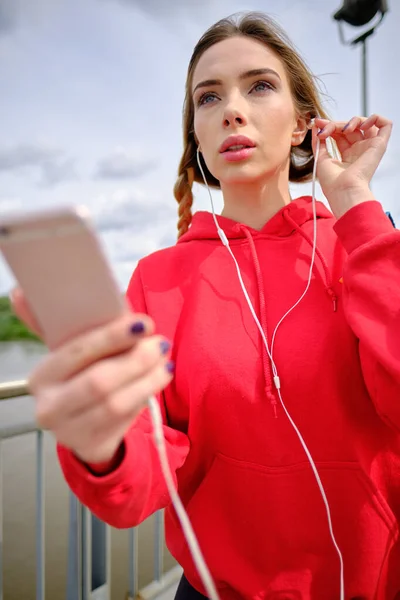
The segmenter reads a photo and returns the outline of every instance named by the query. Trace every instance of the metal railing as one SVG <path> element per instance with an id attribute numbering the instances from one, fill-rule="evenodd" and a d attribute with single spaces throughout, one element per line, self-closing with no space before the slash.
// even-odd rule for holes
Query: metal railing
<path id="1" fill-rule="evenodd" d="M 66 600 L 111 600 L 111 560 L 110 527 L 93 515 L 70 492 L 69 505 L 69 516 L 67 578 Z M 35 534 L 36 570 L 36 600 L 46 600 L 45 575 L 45 506 L 44 495 L 45 475 L 44 434 L 33 420 L 25 423 L 8 426 L 0 426 L 0 600 L 4 600 L 4 586 L 3 567 L 4 563 L 3 524 L 4 517 L 2 492 L 3 486 L 3 441 L 14 437 L 29 434 L 36 434 L 36 530 Z M 146 588 L 138 589 L 138 559 L 139 555 L 138 532 L 136 528 L 129 529 L 128 572 L 128 589 L 124 600 L 132 600 L 137 599 L 150 600 L 170 590 L 174 589 L 182 573 L 181 568 L 177 566 L 164 573 L 163 567 L 164 526 L 162 511 L 155 513 L 153 572 L 153 580 Z M 0 401 L 30 395 L 26 381 L 0 383 Z"/>

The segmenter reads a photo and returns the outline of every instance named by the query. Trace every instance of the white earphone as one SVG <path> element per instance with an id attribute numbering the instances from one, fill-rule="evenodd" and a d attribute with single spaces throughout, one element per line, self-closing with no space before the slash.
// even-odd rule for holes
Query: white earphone
<path id="1" fill-rule="evenodd" d="M 286 407 L 281 394 L 281 384 L 277 367 L 274 360 L 274 345 L 278 329 L 287 317 L 300 303 L 308 292 L 311 282 L 316 251 L 317 229 L 316 206 L 315 190 L 316 184 L 316 172 L 320 148 L 320 141 L 318 137 L 314 162 L 312 185 L 313 229 L 313 242 L 311 260 L 308 279 L 306 287 L 303 293 L 297 301 L 282 317 L 278 323 L 272 335 L 271 347 L 269 347 L 264 331 L 254 309 L 243 281 L 238 263 L 230 247 L 229 242 L 224 232 L 220 227 L 215 212 L 211 192 L 206 180 L 203 168 L 201 164 L 199 146 L 197 149 L 197 162 L 209 195 L 215 224 L 222 243 L 226 247 L 234 262 L 241 287 L 251 313 L 260 333 L 271 363 L 274 383 L 276 388 L 281 405 L 289 421 L 296 433 L 309 462 L 315 477 L 326 509 L 329 530 L 332 541 L 340 560 L 340 600 L 344 600 L 344 567 L 343 558 L 334 534 L 329 503 L 320 477 L 314 461 L 310 452 L 298 428 L 292 418 Z M 315 119 L 311 119 L 308 125 L 308 129 L 312 129 L 315 124 Z"/>
<path id="2" fill-rule="evenodd" d="M 241 287 L 254 320 L 260 333 L 271 363 L 274 382 L 281 405 L 303 448 L 313 472 L 324 503 L 326 511 L 330 536 L 340 561 L 340 600 L 344 600 L 344 567 L 343 558 L 334 534 L 329 503 L 321 480 L 313 458 L 299 430 L 288 411 L 282 398 L 280 380 L 277 367 L 274 360 L 274 345 L 277 332 L 281 324 L 286 318 L 299 304 L 308 292 L 311 282 L 316 251 L 317 227 L 315 192 L 317 163 L 319 158 L 320 142 L 318 138 L 316 149 L 313 172 L 312 185 L 313 231 L 313 242 L 309 274 L 307 284 L 303 293 L 297 301 L 283 316 L 278 323 L 273 333 L 270 347 L 244 284 L 238 263 L 230 247 L 229 242 L 216 217 L 211 192 L 206 179 L 200 159 L 200 147 L 197 148 L 197 162 L 210 198 L 212 213 L 219 237 L 233 259 Z M 155 443 L 158 451 L 162 470 L 171 499 L 200 577 L 210 600 L 219 600 L 219 596 L 212 577 L 203 556 L 189 519 L 175 487 L 173 477 L 169 465 L 166 451 L 162 425 L 162 417 L 157 400 L 153 396 L 148 403 L 153 423 Z M 312 129 L 314 125 L 314 118 L 308 123 L 308 129 Z"/>

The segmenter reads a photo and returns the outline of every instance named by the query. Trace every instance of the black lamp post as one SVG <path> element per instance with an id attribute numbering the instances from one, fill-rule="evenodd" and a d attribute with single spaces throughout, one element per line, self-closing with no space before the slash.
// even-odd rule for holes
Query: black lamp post
<path id="1" fill-rule="evenodd" d="M 343 0 L 343 6 L 332 16 L 338 22 L 340 39 L 343 44 L 352 45 L 362 44 L 362 114 L 367 117 L 368 113 L 367 72 L 367 40 L 374 32 L 383 19 L 388 9 L 387 0 Z M 373 19 L 376 23 L 357 37 L 351 40 L 346 40 L 344 36 L 343 27 L 343 22 L 355 27 L 361 27 L 369 24 Z"/>

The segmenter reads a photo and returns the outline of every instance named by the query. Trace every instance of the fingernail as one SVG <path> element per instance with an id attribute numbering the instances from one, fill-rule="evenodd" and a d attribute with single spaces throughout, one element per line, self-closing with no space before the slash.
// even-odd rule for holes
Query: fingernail
<path id="1" fill-rule="evenodd" d="M 170 362 L 166 363 L 165 367 L 168 373 L 172 375 L 175 371 L 175 363 L 172 361 L 168 361 Z"/>
<path id="2" fill-rule="evenodd" d="M 350 121 L 343 127 L 342 132 L 346 130 L 350 124 Z"/>
<path id="3" fill-rule="evenodd" d="M 145 326 L 143 322 L 139 321 L 136 321 L 131 327 L 131 333 L 135 334 L 135 335 L 144 333 L 145 329 Z"/>
<path id="4" fill-rule="evenodd" d="M 160 349 L 162 354 L 165 355 L 168 353 L 171 347 L 171 343 L 166 340 L 164 340 L 160 342 Z"/>
<path id="5" fill-rule="evenodd" d="M 321 129 L 317 132 L 317 135 L 320 135 L 324 131 L 326 127 L 325 127 Z"/>

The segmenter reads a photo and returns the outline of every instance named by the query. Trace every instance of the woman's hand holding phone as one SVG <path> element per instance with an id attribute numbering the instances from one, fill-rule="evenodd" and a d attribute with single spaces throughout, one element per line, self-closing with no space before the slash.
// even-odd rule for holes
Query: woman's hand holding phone
<path id="1" fill-rule="evenodd" d="M 101 463 L 111 461 L 120 447 L 126 433 L 151 396 L 159 392 L 169 384 L 172 378 L 173 366 L 170 360 L 170 344 L 165 338 L 154 334 L 154 323 L 147 315 L 133 314 L 128 308 L 122 316 L 103 326 L 76 337 L 49 353 L 29 377 L 29 388 L 36 401 L 36 413 L 38 424 L 53 433 L 58 443 L 70 449 L 85 463 Z M 10 297 L 15 314 L 40 336 L 39 329 L 21 289 L 16 288 Z"/>

